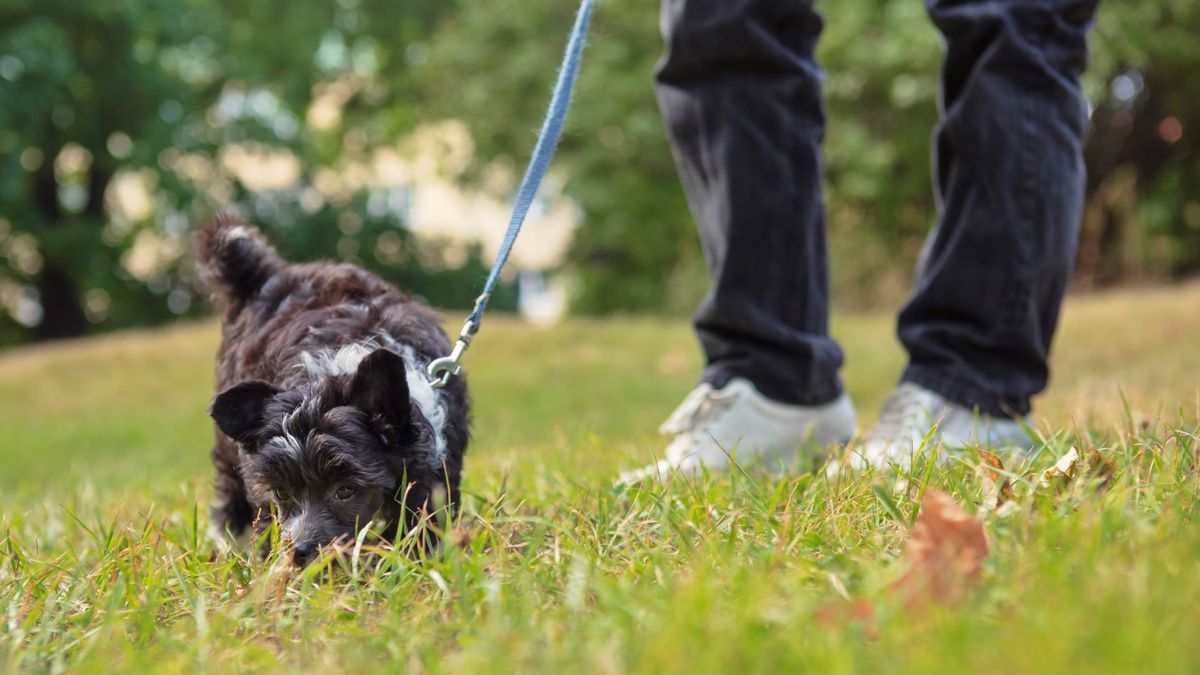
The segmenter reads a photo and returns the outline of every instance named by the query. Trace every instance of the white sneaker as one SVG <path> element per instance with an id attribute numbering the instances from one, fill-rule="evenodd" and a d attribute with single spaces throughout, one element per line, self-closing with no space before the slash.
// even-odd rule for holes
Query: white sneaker
<path id="1" fill-rule="evenodd" d="M 1032 446 L 1031 438 L 1022 424 L 1015 420 L 977 413 L 971 409 L 949 401 L 937 393 L 912 383 L 901 383 L 884 401 L 878 422 L 865 437 L 860 447 L 851 450 L 842 461 L 829 462 L 827 472 L 834 475 L 844 465 L 856 470 L 866 467 L 885 468 L 892 464 L 909 467 L 930 430 L 937 426 L 930 438 L 926 453 L 939 443 L 943 449 L 938 455 L 939 462 L 948 458 L 944 450 L 976 446 L 994 449 L 1028 448 Z"/>
<path id="2" fill-rule="evenodd" d="M 847 442 L 854 432 L 855 416 L 853 405 L 845 394 L 831 403 L 818 406 L 800 406 L 783 404 L 767 399 L 747 379 L 734 378 L 719 390 L 704 382 L 691 392 L 660 428 L 660 433 L 676 435 L 665 451 L 665 458 L 652 465 L 621 475 L 620 482 L 632 483 L 651 476 L 667 476 L 673 472 L 693 476 L 705 471 L 726 471 L 734 460 L 743 468 L 762 461 L 789 468 L 796 461 L 800 447 L 805 444 L 820 447 Z"/>

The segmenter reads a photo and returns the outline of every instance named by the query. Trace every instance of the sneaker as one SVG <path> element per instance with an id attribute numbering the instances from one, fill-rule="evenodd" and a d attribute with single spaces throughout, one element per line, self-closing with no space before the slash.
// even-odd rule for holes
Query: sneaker
<path id="1" fill-rule="evenodd" d="M 743 467 L 758 463 L 770 463 L 777 467 L 791 467 L 797 459 L 801 445 L 820 447 L 847 442 L 855 430 L 855 413 L 851 401 L 845 394 L 829 404 L 814 406 L 786 405 L 767 399 L 747 380 L 735 377 L 719 390 L 704 382 L 692 391 L 659 429 L 660 433 L 673 434 L 674 438 L 664 451 L 665 458 L 652 465 L 621 475 L 621 482 L 633 483 L 651 476 L 664 476 L 674 473 L 694 476 L 706 471 L 726 471 L 734 460 Z"/>
<path id="2" fill-rule="evenodd" d="M 865 437 L 861 445 L 847 454 L 841 461 L 832 461 L 826 469 L 830 474 L 837 473 L 844 465 L 856 470 L 869 466 L 882 469 L 894 463 L 904 467 L 909 466 L 931 429 L 935 429 L 929 440 L 929 446 L 940 444 L 943 449 L 959 449 L 970 446 L 998 449 L 1028 448 L 1032 446 L 1031 438 L 1022 423 L 1012 419 L 977 413 L 971 409 L 949 401 L 941 395 L 916 384 L 906 382 L 899 385 L 884 401 L 878 422 Z M 943 451 L 938 454 L 939 461 L 945 461 L 948 455 Z"/>

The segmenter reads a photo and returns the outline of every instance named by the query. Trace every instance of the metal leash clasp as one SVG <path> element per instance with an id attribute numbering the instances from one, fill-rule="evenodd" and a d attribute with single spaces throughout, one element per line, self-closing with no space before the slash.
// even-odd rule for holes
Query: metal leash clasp
<path id="1" fill-rule="evenodd" d="M 469 347 L 473 338 L 478 332 L 480 328 L 480 323 L 476 316 L 480 315 L 479 308 L 486 304 L 488 297 L 488 293 L 479 297 L 476 302 L 476 311 L 465 321 L 450 355 L 436 359 L 428 364 L 427 375 L 432 386 L 439 389 L 447 386 L 452 378 L 458 376 L 461 372 L 461 359 Z"/>

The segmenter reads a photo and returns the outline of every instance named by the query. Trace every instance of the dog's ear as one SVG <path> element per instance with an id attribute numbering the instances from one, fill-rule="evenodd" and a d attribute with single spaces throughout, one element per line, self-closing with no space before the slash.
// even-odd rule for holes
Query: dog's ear
<path id="1" fill-rule="evenodd" d="M 218 394 L 215 398 L 209 412 L 222 432 L 240 443 L 250 440 L 254 432 L 261 428 L 265 421 L 265 408 L 268 402 L 282 391 L 267 382 L 254 380 L 240 383 Z"/>
<path id="2" fill-rule="evenodd" d="M 404 360 L 394 352 L 382 348 L 374 351 L 362 360 L 350 384 L 350 403 L 367 414 L 376 430 L 390 444 L 398 442 L 408 425 L 411 412 L 410 394 L 407 379 L 407 370 Z"/>

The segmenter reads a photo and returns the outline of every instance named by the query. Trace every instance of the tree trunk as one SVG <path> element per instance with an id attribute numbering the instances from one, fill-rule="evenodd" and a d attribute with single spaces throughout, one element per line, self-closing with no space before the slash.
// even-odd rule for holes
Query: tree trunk
<path id="1" fill-rule="evenodd" d="M 82 336 L 87 329 L 87 321 L 81 305 L 78 291 L 70 273 L 58 265 L 56 261 L 46 260 L 42 271 L 37 281 L 37 285 L 44 314 L 41 323 L 35 328 L 34 335 L 37 340 L 47 340 Z"/>
<path id="2" fill-rule="evenodd" d="M 34 336 L 37 341 L 75 337 L 83 335 L 87 327 L 87 321 L 81 303 L 80 295 L 70 271 L 70 263 L 57 258 L 54 251 L 43 251 L 44 261 L 42 270 L 35 282 L 38 291 L 43 312 L 42 321 L 34 328 Z M 47 229 L 62 226 L 64 215 L 59 203 L 53 165 L 55 154 L 47 153 L 44 163 L 33 175 L 34 200 L 43 218 L 44 225 Z"/>

